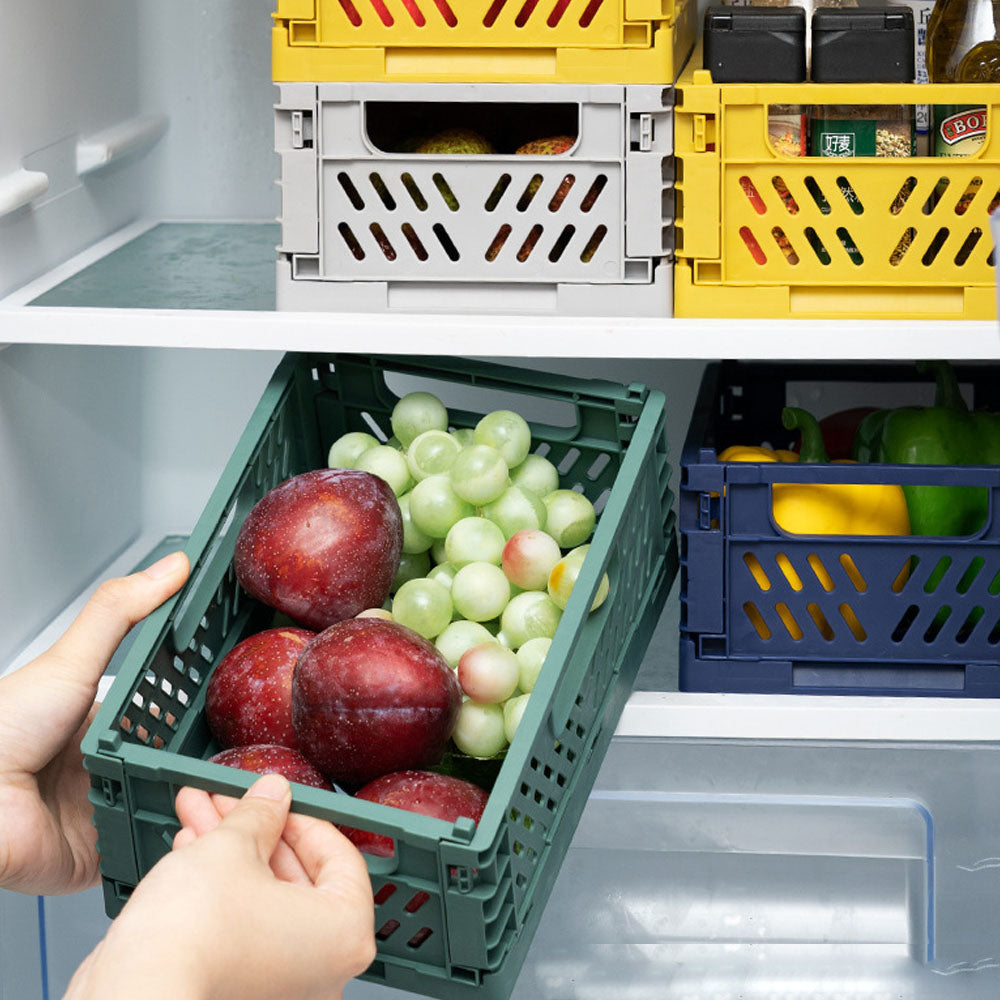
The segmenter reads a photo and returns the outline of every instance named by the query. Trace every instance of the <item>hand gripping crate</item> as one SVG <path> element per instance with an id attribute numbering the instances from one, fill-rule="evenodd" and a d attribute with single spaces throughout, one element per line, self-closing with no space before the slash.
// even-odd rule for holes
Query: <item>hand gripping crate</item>
<path id="1" fill-rule="evenodd" d="M 819 416 L 858 405 L 932 405 L 935 389 L 911 365 L 869 364 L 742 363 L 728 361 L 707 366 L 683 451 L 679 508 L 682 564 L 681 601 L 680 686 L 682 690 L 757 693 L 851 694 L 968 697 L 1000 697 L 1000 466 L 717 462 L 716 455 L 731 444 L 768 444 L 776 448 L 792 445 L 798 434 L 781 429 L 781 407 L 798 404 Z M 970 486 L 989 490 L 989 514 L 982 528 L 968 537 L 797 535 L 778 528 L 771 511 L 771 485 L 784 482 Z M 955 367 L 960 383 L 970 388 L 973 405 L 1000 412 L 1000 378 L 996 367 Z"/>
<path id="2" fill-rule="evenodd" d="M 692 48 L 697 32 L 697 4 L 688 0 L 527 0 L 278 0 L 272 38 L 272 64 L 274 82 L 326 81 L 609 83 L 672 84 Z"/>
<path id="3" fill-rule="evenodd" d="M 323 465 L 330 442 L 349 429 L 390 434 L 389 416 L 399 393 L 420 387 L 440 394 L 456 426 L 471 426 L 497 404 L 519 408 L 531 418 L 534 444 L 562 469 L 562 483 L 582 489 L 600 510 L 592 547 L 518 731 L 501 766 L 481 822 L 450 823 L 296 784 L 292 809 L 393 837 L 397 851 L 391 859 L 368 857 L 376 906 L 379 951 L 366 979 L 441 998 L 504 998 L 509 995 L 678 567 L 662 394 L 638 384 L 624 386 L 459 359 L 286 355 L 260 400 L 187 545 L 193 571 L 186 588 L 147 618 L 82 744 L 89 773 L 107 911 L 116 914 L 140 878 L 167 852 L 179 827 L 172 805 L 183 784 L 239 796 L 254 779 L 247 773 L 205 762 L 214 750 L 203 713 L 207 679 L 222 656 L 247 634 L 268 626 L 273 614 L 240 590 L 231 567 L 236 535 L 253 503 L 288 476 Z M 595 613 L 587 614 L 604 572 L 611 578 L 611 595 Z"/>
<path id="4" fill-rule="evenodd" d="M 674 315 L 688 317 L 995 319 L 993 254 L 988 214 L 1000 203 L 1000 84 L 712 84 L 710 74 L 702 68 L 699 48 L 679 80 L 675 107 L 678 209 Z M 778 105 L 864 105 L 965 104 L 988 107 L 988 132 L 978 154 L 967 158 L 854 158 L 781 156 L 768 139 L 768 107 Z"/>
<path id="5" fill-rule="evenodd" d="M 673 228 L 671 91 L 660 87 L 428 84 L 297 84 L 283 84 L 276 110 L 276 147 L 281 159 L 282 233 L 278 262 L 277 307 L 286 310 L 493 312 L 669 316 Z M 491 138 L 499 155 L 437 155 L 385 152 L 410 138 L 405 129 L 426 129 L 424 135 L 452 122 L 471 125 Z M 563 155 L 513 155 L 523 143 L 543 135 L 576 134 L 577 144 Z"/>

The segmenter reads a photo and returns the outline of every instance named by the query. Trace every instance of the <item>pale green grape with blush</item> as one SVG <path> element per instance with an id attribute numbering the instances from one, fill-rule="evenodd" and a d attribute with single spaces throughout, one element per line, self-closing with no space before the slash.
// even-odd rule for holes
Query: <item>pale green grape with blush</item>
<path id="1" fill-rule="evenodd" d="M 501 704 L 513 695 L 518 685 L 519 670 L 515 653 L 495 640 L 475 645 L 464 652 L 459 661 L 457 671 L 459 683 L 464 693 L 476 702 L 490 704 Z"/>
<path id="2" fill-rule="evenodd" d="M 562 609 L 566 608 L 590 547 L 589 545 L 583 545 L 571 550 L 552 568 L 547 585 L 547 591 L 555 603 Z M 594 611 L 604 603 L 610 590 L 610 581 L 607 573 L 603 574 L 589 611 Z"/>

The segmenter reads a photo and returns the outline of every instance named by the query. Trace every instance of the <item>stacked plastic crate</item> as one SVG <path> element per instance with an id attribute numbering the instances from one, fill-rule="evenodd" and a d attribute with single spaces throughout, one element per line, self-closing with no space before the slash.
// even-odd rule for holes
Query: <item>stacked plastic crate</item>
<path id="1" fill-rule="evenodd" d="M 276 108 L 276 148 L 281 160 L 282 226 L 277 285 L 277 308 L 354 311 L 528 312 L 541 314 L 666 316 L 672 313 L 674 224 L 672 83 L 692 48 L 696 31 L 696 4 L 691 0 L 278 0 L 273 35 L 273 75 L 281 93 Z"/>
<path id="2" fill-rule="evenodd" d="M 994 252 L 988 218 L 1000 202 L 1000 84 L 830 83 L 782 84 L 714 83 L 697 50 L 677 82 L 676 154 L 680 165 L 675 314 L 684 317 L 995 319 Z M 984 107 L 988 124 L 982 147 L 970 157 L 825 157 L 784 155 L 768 141 L 769 109 L 777 107 L 853 106 L 905 107 L 924 104 Z"/>

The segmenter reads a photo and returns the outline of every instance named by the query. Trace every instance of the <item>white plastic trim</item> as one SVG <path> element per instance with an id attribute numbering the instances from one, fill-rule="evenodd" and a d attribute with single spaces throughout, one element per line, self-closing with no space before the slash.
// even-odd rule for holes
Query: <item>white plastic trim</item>
<path id="1" fill-rule="evenodd" d="M 33 200 L 46 192 L 50 183 L 48 175 L 44 172 L 20 169 L 0 177 L 0 218 L 30 204 Z"/>
<path id="2" fill-rule="evenodd" d="M 83 176 L 100 169 L 130 154 L 144 151 L 152 147 L 166 132 L 170 120 L 163 114 L 136 117 L 120 123 L 96 134 L 79 140 L 76 151 L 76 167 L 78 175 Z"/>

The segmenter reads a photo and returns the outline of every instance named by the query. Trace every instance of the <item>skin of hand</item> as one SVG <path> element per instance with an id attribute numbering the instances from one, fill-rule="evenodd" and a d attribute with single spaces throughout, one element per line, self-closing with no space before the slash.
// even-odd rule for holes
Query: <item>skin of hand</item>
<path id="1" fill-rule="evenodd" d="M 77 971 L 63 1000 L 92 1000 L 132 996 L 137 982 L 152 982 L 176 1000 L 337 1000 L 349 980 L 364 971 L 375 958 L 374 911 L 370 879 L 362 854 L 330 823 L 290 812 L 291 792 L 287 780 L 277 774 L 260 777 L 241 800 L 224 799 L 188 787 L 179 792 L 175 807 L 183 825 L 173 848 L 142 880 L 101 943 Z"/>
<path id="2" fill-rule="evenodd" d="M 62 637 L 47 651 L 0 682 L 0 888 L 50 895 L 79 891 L 99 881 L 96 833 L 91 821 L 92 810 L 87 798 L 89 779 L 83 768 L 79 744 L 96 708 L 97 684 L 114 652 L 130 628 L 177 591 L 188 577 L 189 563 L 183 552 L 174 552 L 143 571 L 102 582 Z"/>

